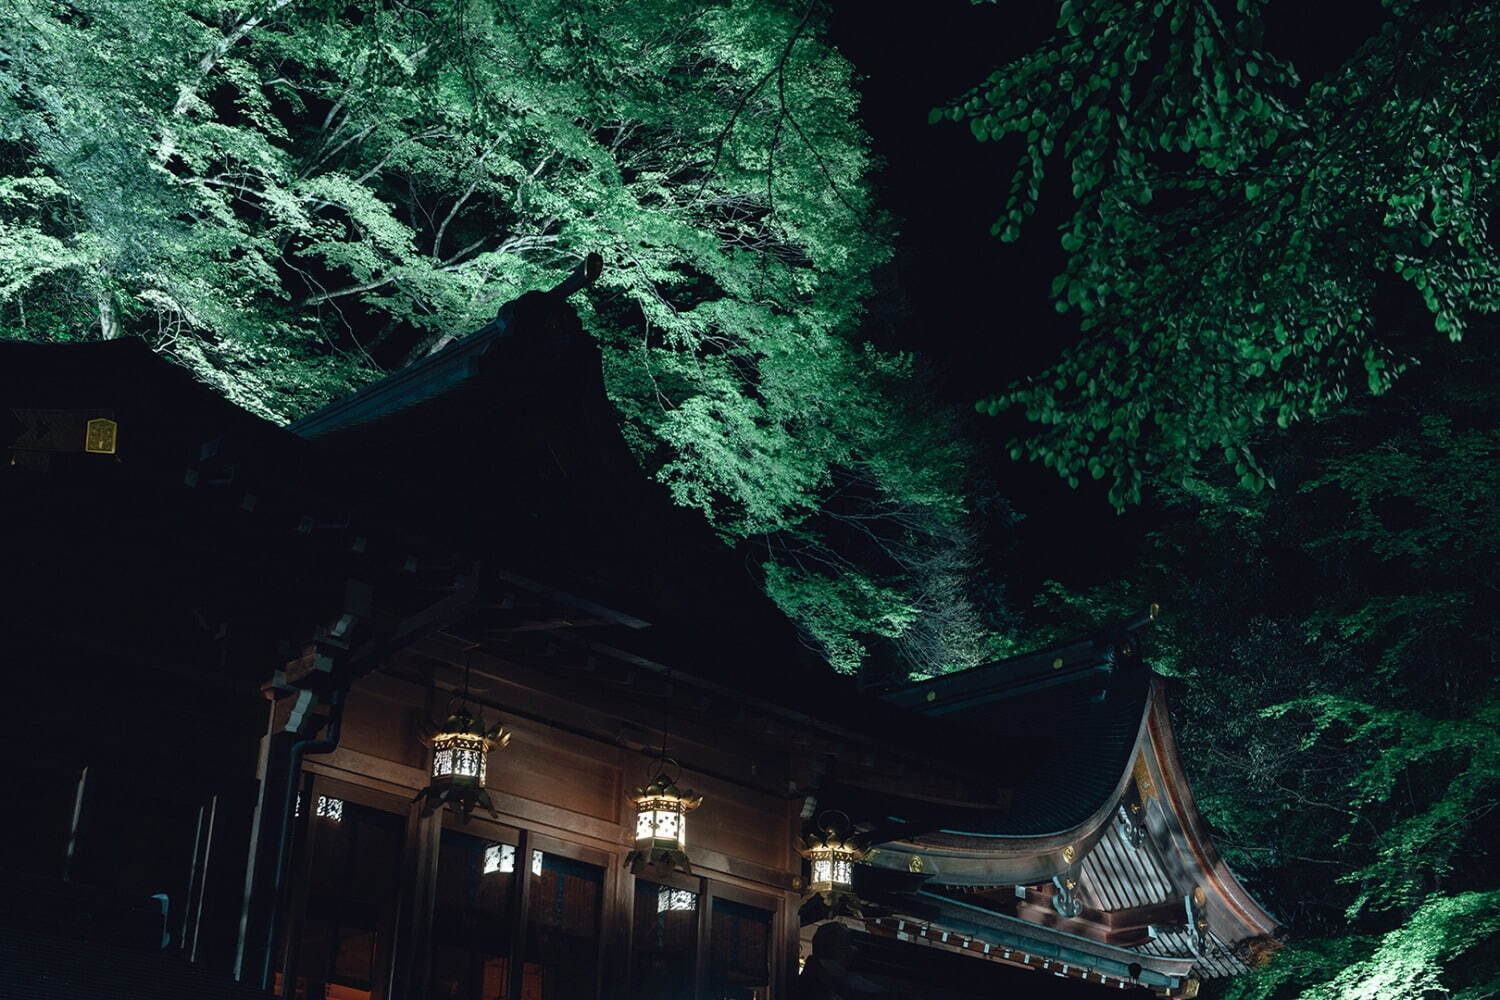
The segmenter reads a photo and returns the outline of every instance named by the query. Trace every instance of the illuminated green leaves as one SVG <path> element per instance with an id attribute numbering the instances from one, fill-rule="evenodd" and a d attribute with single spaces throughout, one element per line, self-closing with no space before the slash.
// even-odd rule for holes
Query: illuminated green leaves
<path id="1" fill-rule="evenodd" d="M 1331 77 L 1303 91 L 1294 68 L 1260 46 L 1262 0 L 1243 0 L 1232 15 L 1219 4 L 1174 0 L 1148 5 L 1112 0 L 1076 0 L 1059 8 L 1058 32 L 1046 46 L 1003 68 L 948 109 L 986 138 L 1019 137 L 1023 144 L 1005 213 L 991 230 L 1002 239 L 1016 240 L 1034 207 L 1045 170 L 1067 167 L 1077 209 L 1060 236 L 1068 263 L 1052 290 L 1058 312 L 1075 315 L 1084 337 L 1053 373 L 1012 386 L 984 403 L 984 412 L 1018 407 L 1040 426 L 1015 445 L 1068 479 L 1103 464 L 1117 506 L 1135 502 L 1153 473 L 1173 482 L 1196 471 L 1198 458 L 1233 445 L 1235 477 L 1254 489 L 1267 482 L 1239 448 L 1260 430 L 1326 414 L 1352 391 L 1383 392 L 1406 366 L 1381 305 L 1402 281 L 1416 292 L 1434 332 L 1457 341 L 1477 316 L 1500 310 L 1500 252 L 1488 227 L 1499 207 L 1500 83 L 1492 53 L 1500 46 L 1500 10 L 1488 3 L 1437 9 L 1394 5 L 1392 22 Z M 1245 346 L 1276 353 L 1246 360 Z M 1113 433 L 1096 434 L 1102 417 Z"/>
<path id="2" fill-rule="evenodd" d="M 1212 475 L 1161 488 L 1172 502 L 1140 565 L 1094 593 L 1070 596 L 1055 586 L 1045 597 L 1071 628 L 1125 614 L 1154 599 L 1170 609 L 1153 631 L 1153 667 L 1176 678 L 1173 713 L 1196 796 L 1230 865 L 1295 933 L 1271 964 L 1224 987 L 1231 1000 L 1423 1000 L 1435 996 L 1485 997 L 1500 984 L 1493 939 L 1500 926 L 1500 901 L 1487 844 L 1500 786 L 1500 702 L 1495 689 L 1494 552 L 1500 549 L 1500 435 L 1493 418 L 1500 397 L 1492 373 L 1499 353 L 1490 335 L 1456 353 L 1440 339 L 1420 344 L 1419 364 L 1382 396 L 1363 396 L 1326 420 L 1258 438 L 1284 489 L 1248 495 L 1229 470 L 1244 454 L 1226 446 Z"/>
<path id="3" fill-rule="evenodd" d="M 507 299 L 558 282 L 591 250 L 609 262 L 597 286 L 576 303 L 604 351 L 608 389 L 642 464 L 734 544 L 749 541 L 784 571 L 783 607 L 817 609 L 816 644 L 849 669 L 869 643 L 916 633 L 945 613 L 925 582 L 937 554 L 954 550 L 960 503 L 953 455 L 939 446 L 915 456 L 908 442 L 938 439 L 932 415 L 890 398 L 910 390 L 910 364 L 851 344 L 872 271 L 888 253 L 867 178 L 871 163 L 850 68 L 800 6 L 757 0 L 651 0 L 630 4 L 578 4 L 560 0 L 225 4 L 206 0 L 13 0 L 5 18 L 29 26 L 0 42 L 0 335 L 49 340 L 140 335 L 237 403 L 277 421 L 292 418 L 487 322 Z M 960 628 L 920 657 L 923 670 L 967 664 Z M 837 542 L 823 510 L 832 495 L 860 498 Z"/>

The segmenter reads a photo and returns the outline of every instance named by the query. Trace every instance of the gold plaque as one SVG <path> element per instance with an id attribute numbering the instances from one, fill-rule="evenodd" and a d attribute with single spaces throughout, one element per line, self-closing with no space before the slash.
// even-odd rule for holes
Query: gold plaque
<path id="1" fill-rule="evenodd" d="M 922 873 L 923 869 L 923 858 L 919 855 L 913 855 L 910 860 L 908 866 L 910 873 Z"/>
<path id="2" fill-rule="evenodd" d="M 1137 755 L 1133 768 L 1133 776 L 1141 799 L 1143 803 L 1156 796 L 1156 792 L 1148 770 L 1144 754 Z"/>
<path id="3" fill-rule="evenodd" d="M 87 453 L 106 454 L 115 454 L 117 449 L 117 422 L 107 418 L 96 418 L 87 421 L 84 449 Z"/>
<path id="4" fill-rule="evenodd" d="M 1064 862 L 1068 864 L 1073 863 L 1077 855 L 1075 846 L 1071 844 L 1065 847 L 1062 854 Z"/>

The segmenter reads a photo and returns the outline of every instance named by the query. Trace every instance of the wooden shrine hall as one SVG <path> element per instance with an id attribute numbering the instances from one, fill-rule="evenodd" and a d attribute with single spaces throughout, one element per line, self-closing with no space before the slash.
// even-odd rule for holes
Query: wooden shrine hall
<path id="1" fill-rule="evenodd" d="M 1163 683 L 1149 669 L 1150 611 L 1059 648 L 885 690 L 862 690 L 812 655 L 736 556 L 638 469 L 604 391 L 598 349 L 565 301 L 598 267 L 550 292 L 523 295 L 483 329 L 285 428 L 250 415 L 134 340 L 52 345 L 0 342 L 0 503 L 6 527 L 4 748 L 14 846 L 0 861 L 0 995 L 40 997 L 289 997 L 337 1000 L 551 1000 L 688 998 L 794 1000 L 817 981 L 850 997 L 986 998 L 1062 976 L 1086 996 L 1107 989 L 1192 997 L 1201 980 L 1234 975 L 1271 957 L 1282 932 L 1218 857 L 1177 759 Z"/>

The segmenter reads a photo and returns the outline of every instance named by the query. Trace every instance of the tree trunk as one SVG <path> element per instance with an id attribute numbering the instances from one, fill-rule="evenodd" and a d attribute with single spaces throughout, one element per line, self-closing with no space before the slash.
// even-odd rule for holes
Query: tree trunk
<path id="1" fill-rule="evenodd" d="M 99 318 L 101 340 L 107 340 L 119 339 L 122 332 L 111 294 L 106 286 L 101 285 L 100 289 L 96 292 L 96 300 Z"/>

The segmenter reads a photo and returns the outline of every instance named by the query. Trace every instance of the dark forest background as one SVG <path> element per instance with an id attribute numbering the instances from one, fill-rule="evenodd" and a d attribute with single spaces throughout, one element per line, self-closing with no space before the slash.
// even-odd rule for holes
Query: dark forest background
<path id="1" fill-rule="evenodd" d="M 1500 887 L 1493 855 L 1500 716 L 1496 687 L 1500 458 L 1496 358 L 1500 4 L 1390 0 L 1317 7 L 1280 0 L 937 2 L 888 14 L 865 4 L 761 0 L 582 4 L 559 0 L 142 0 L 11 0 L 0 7 L 0 335 L 46 342 L 136 336 L 268 420 L 291 420 L 478 327 L 521 291 L 551 285 L 594 249 L 610 262 L 597 288 L 575 303 L 605 352 L 609 390 L 642 468 L 707 518 L 832 666 L 871 683 L 963 669 L 1162 604 L 1151 660 L 1173 682 L 1176 719 L 1196 794 L 1232 866 L 1290 929 L 1290 944 L 1269 967 L 1224 988 L 1235 997 L 1474 999 L 1500 994 Z"/>

